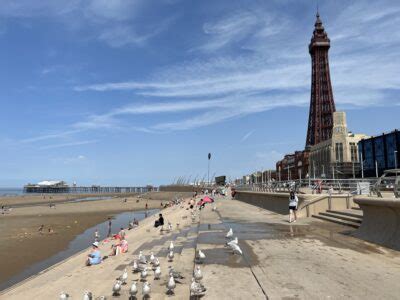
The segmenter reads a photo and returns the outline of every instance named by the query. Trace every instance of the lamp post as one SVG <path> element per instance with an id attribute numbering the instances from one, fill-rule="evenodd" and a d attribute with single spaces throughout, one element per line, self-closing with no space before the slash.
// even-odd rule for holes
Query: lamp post
<path id="1" fill-rule="evenodd" d="M 208 186 L 210 184 L 209 175 L 210 171 L 210 167 L 211 153 L 208 153 Z"/>
<path id="2" fill-rule="evenodd" d="M 363 155 L 361 151 L 360 155 L 361 165 L 362 178 L 364 178 L 364 170 Z"/>
<path id="3" fill-rule="evenodd" d="M 397 152 L 399 151 L 395 150 L 394 153 L 394 159 L 395 165 L 395 169 L 397 169 Z"/>

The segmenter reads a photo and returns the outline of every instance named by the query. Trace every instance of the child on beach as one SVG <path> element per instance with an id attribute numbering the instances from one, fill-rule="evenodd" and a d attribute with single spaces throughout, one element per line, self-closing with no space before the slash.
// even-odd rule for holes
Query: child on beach
<path id="1" fill-rule="evenodd" d="M 95 264 L 100 264 L 102 260 L 101 255 L 101 253 L 98 248 L 99 244 L 98 242 L 94 242 L 92 245 L 92 249 L 90 254 L 88 254 L 88 257 L 86 261 L 86 266 L 97 265 Z"/>
<path id="2" fill-rule="evenodd" d="M 290 192 L 289 203 L 289 223 L 291 223 L 292 221 L 292 213 L 294 214 L 294 218 L 293 222 L 295 222 L 297 221 L 297 213 L 296 213 L 298 206 L 298 198 L 294 191 Z"/>

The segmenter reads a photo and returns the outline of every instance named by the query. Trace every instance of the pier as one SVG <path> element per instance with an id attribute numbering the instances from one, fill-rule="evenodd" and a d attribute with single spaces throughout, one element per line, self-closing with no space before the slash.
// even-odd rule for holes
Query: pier
<path id="1" fill-rule="evenodd" d="M 66 185 L 54 186 L 26 185 L 23 189 L 24 193 L 38 193 L 42 194 L 53 193 L 59 193 L 82 194 L 92 194 L 115 193 L 144 193 L 152 191 L 157 191 L 159 188 L 150 186 L 142 187 L 124 187 L 116 186 L 112 187 L 108 186 L 70 186 Z"/>

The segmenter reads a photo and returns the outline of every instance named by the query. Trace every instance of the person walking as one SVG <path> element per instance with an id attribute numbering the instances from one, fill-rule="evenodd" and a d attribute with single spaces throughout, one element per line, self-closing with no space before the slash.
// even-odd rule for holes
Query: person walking
<path id="1" fill-rule="evenodd" d="M 108 235 L 106 236 L 111 237 L 112 225 L 112 223 L 111 218 L 108 218 L 109 222 L 108 220 Z"/>
<path id="2" fill-rule="evenodd" d="M 96 229 L 94 234 L 95 238 L 95 242 L 99 242 L 99 240 L 100 238 L 98 229 Z"/>
<path id="3" fill-rule="evenodd" d="M 290 192 L 289 203 L 289 223 L 292 223 L 292 213 L 294 216 L 294 218 L 293 222 L 296 222 L 297 220 L 297 214 L 298 202 L 298 198 L 294 191 Z"/>

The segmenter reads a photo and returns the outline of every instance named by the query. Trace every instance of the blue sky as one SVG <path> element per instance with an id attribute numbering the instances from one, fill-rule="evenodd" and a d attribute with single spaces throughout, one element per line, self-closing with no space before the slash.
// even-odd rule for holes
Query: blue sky
<path id="1" fill-rule="evenodd" d="M 200 1 L 178 0 L 40 0 L 0 0 L 1 85 L 0 94 L 0 186 L 16 186 L 45 179 L 60 179 L 81 184 L 134 185 L 170 183 L 177 176 L 203 177 L 207 172 L 207 153 L 212 151 L 211 174 L 225 174 L 233 178 L 257 170 L 274 167 L 284 153 L 304 149 L 310 92 L 310 59 L 308 48 L 315 20 L 316 0 L 271 0 L 267 1 L 205 0 Z M 351 1 L 347 0 L 327 1 L 319 0 L 320 14 L 331 41 L 330 59 L 331 75 L 337 109 L 347 111 L 349 128 L 353 131 L 373 135 L 399 128 L 400 102 L 400 1 Z"/>

